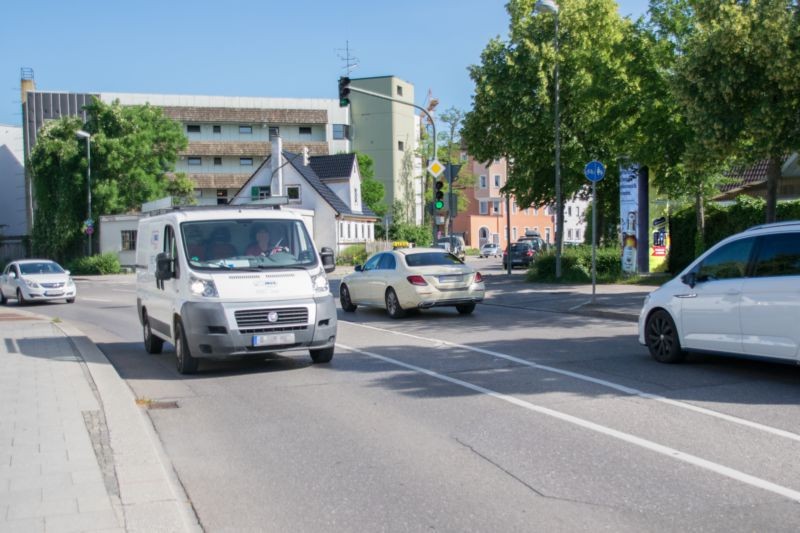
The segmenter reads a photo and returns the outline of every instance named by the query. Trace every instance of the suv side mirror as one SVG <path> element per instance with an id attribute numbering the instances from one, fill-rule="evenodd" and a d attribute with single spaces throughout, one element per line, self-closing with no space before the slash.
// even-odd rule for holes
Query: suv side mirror
<path id="1" fill-rule="evenodd" d="M 173 266 L 173 259 L 170 254 L 164 253 L 159 253 L 156 257 L 156 270 L 155 275 L 156 279 L 162 281 L 170 279 L 174 277 Z"/>
<path id="2" fill-rule="evenodd" d="M 320 256 L 323 266 L 325 272 L 329 273 L 335 270 L 335 262 L 333 250 L 329 247 L 323 247 L 320 251 Z"/>
<path id="3" fill-rule="evenodd" d="M 681 280 L 683 283 L 688 285 L 692 288 L 694 288 L 697 283 L 696 273 L 694 272 L 690 272 L 682 276 Z"/>

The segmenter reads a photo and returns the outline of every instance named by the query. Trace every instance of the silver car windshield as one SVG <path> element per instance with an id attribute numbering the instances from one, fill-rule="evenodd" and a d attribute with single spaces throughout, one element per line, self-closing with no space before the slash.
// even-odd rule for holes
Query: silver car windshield
<path id="1" fill-rule="evenodd" d="M 252 270 L 290 268 L 312 268 L 317 266 L 317 255 L 304 223 L 298 220 L 268 219 L 234 219 L 187 222 L 181 223 L 181 233 L 186 256 L 192 268 L 203 270 Z"/>

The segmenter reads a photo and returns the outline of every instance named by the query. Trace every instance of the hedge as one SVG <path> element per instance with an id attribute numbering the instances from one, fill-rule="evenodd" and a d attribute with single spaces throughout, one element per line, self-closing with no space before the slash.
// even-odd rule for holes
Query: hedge
<path id="1" fill-rule="evenodd" d="M 592 246 L 581 245 L 573 247 L 564 247 L 561 258 L 561 282 L 574 283 L 586 283 L 591 281 Z M 601 282 L 613 282 L 618 280 L 623 276 L 621 266 L 621 249 L 617 247 L 598 247 L 596 258 L 597 280 Z M 539 253 L 529 269 L 527 276 L 527 280 L 538 282 L 555 282 L 555 252 L 553 247 L 548 250 Z"/>
<path id="2" fill-rule="evenodd" d="M 121 267 L 118 256 L 112 252 L 102 254 L 82 257 L 71 262 L 68 266 L 71 274 L 90 275 L 117 274 L 121 273 Z"/>

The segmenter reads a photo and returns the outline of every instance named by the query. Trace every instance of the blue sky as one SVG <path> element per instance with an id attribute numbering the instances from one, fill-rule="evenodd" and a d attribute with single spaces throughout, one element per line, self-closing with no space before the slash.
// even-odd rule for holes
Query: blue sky
<path id="1" fill-rule="evenodd" d="M 337 78 L 343 74 L 343 63 L 337 56 L 347 40 L 360 65 L 352 74 L 353 78 L 393 74 L 416 85 L 416 103 L 421 105 L 429 89 L 440 101 L 440 111 L 453 106 L 468 110 L 473 87 L 466 68 L 479 61 L 480 53 L 491 37 L 506 35 L 508 22 L 504 0 L 407 0 L 403 2 L 295 0 L 290 2 L 270 0 L 187 1 L 183 0 L 76 0 L 4 1 L 0 21 L 0 123 L 21 125 L 19 78 L 21 66 L 33 68 L 38 89 L 83 92 L 126 92 L 281 97 L 337 98 Z M 647 0 L 619 0 L 621 14 L 637 17 L 646 13 Z"/>

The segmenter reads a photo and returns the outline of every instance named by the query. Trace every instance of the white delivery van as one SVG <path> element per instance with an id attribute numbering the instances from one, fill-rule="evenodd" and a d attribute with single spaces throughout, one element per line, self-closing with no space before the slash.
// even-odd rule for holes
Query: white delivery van
<path id="1" fill-rule="evenodd" d="M 198 360 L 263 355 L 274 352 L 308 350 L 314 363 L 327 363 L 333 358 L 337 324 L 336 306 L 325 274 L 335 269 L 332 249 L 317 251 L 301 217 L 293 213 L 260 206 L 179 207 L 141 218 L 138 227 L 136 258 L 137 284 L 137 309 L 143 330 L 145 350 L 159 354 L 165 341 L 174 344 L 178 372 L 188 374 L 197 371 Z"/>

